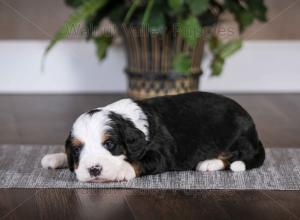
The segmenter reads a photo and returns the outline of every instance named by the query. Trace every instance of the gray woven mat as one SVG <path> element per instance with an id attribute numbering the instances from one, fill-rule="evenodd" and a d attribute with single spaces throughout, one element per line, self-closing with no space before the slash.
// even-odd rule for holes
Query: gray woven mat
<path id="1" fill-rule="evenodd" d="M 264 164 L 261 168 L 239 173 L 235 173 L 228 171 L 206 172 L 187 171 L 185 172 L 171 172 L 143 177 L 132 180 L 128 182 L 112 183 L 81 183 L 77 182 L 74 175 L 68 169 L 56 170 L 41 169 L 40 161 L 44 154 L 58 152 L 63 150 L 62 146 L 0 145 L 0 188 L 129 188 L 152 189 L 250 189 L 273 190 L 300 190 L 300 149 L 295 149 L 291 148 L 287 149 L 279 148 L 266 149 L 266 160 Z"/>

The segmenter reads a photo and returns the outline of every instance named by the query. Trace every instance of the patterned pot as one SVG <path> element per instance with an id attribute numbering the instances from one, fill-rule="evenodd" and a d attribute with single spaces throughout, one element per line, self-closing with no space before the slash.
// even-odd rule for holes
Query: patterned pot
<path id="1" fill-rule="evenodd" d="M 125 42 L 127 54 L 127 64 L 126 71 L 128 78 L 128 95 L 135 99 L 140 99 L 158 96 L 184 93 L 198 90 L 199 79 L 202 72 L 200 66 L 202 58 L 204 46 L 204 41 L 200 36 L 195 47 L 188 46 L 179 36 L 177 32 L 172 30 L 164 32 L 163 34 L 150 32 L 147 29 L 140 26 L 127 25 L 123 25 L 119 27 Z M 173 58 L 177 53 L 183 53 L 187 55 L 191 58 L 190 73 L 174 73 L 172 66 Z"/>

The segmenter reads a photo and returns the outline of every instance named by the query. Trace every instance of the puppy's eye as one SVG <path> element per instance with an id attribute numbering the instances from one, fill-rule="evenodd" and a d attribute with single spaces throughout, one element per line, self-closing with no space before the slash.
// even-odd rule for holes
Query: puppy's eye
<path id="1" fill-rule="evenodd" d="M 109 150 L 113 148 L 114 148 L 115 145 L 114 145 L 113 141 L 109 140 L 104 143 L 104 147 Z"/>

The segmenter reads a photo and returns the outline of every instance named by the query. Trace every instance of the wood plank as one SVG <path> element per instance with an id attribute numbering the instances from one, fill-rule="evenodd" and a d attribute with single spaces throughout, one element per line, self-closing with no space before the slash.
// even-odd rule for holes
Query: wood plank
<path id="1" fill-rule="evenodd" d="M 145 190 L 141 191 L 134 191 L 126 197 L 128 204 L 137 219 L 197 219 L 228 219 L 224 210 L 219 209 L 218 205 L 214 199 L 212 199 L 213 193 L 210 191 L 197 191 L 193 190 L 189 191 L 173 190 Z"/>
<path id="2" fill-rule="evenodd" d="M 130 219 L 134 219 L 134 218 L 124 199 L 122 191 L 114 190 L 81 189 L 38 189 L 34 190 L 30 189 L 0 189 L 0 219 L 61 219 Z"/>
<path id="3" fill-rule="evenodd" d="M 274 220 L 289 219 L 298 219 L 298 217 L 290 211 L 283 207 L 270 197 L 265 195 L 259 191 L 250 190 L 245 191 L 221 190 L 175 191 L 169 191 L 155 190 L 157 191 L 145 192 L 136 192 L 127 196 L 127 202 L 138 219 L 250 219 L 270 219 Z"/>
<path id="4" fill-rule="evenodd" d="M 0 143 L 12 143 L 19 140 L 20 138 L 16 121 L 16 118 L 13 112 L 12 100 L 10 96 L 0 96 L 0 126 Z"/>
<path id="5" fill-rule="evenodd" d="M 134 219 L 133 214 L 127 204 L 124 197 L 128 192 L 127 190 L 115 189 L 109 190 L 111 189 L 76 189 L 77 196 L 80 200 L 81 204 L 80 211 L 80 219 L 115 219 L 117 220 L 122 219 Z"/>
<path id="6" fill-rule="evenodd" d="M 38 218 L 38 214 L 34 212 L 28 211 L 30 210 L 34 210 L 35 206 L 32 202 L 33 199 L 38 192 L 36 189 L 0 189 L 0 219 L 22 219 L 26 216 L 27 219 L 36 219 Z"/>
<path id="7" fill-rule="evenodd" d="M 300 201 L 300 191 L 261 191 L 264 195 L 272 199 L 283 209 L 287 212 L 292 213 L 290 214 L 296 217 L 294 218 L 300 219 L 300 211 L 299 207 Z"/>
<path id="8" fill-rule="evenodd" d="M 277 220 L 288 219 L 299 219 L 291 213 L 284 209 L 274 200 L 269 197 L 265 196 L 261 191 L 246 190 L 244 191 L 223 191 L 216 195 L 215 194 L 215 199 L 218 200 L 219 205 L 223 208 L 230 217 L 230 219 L 240 219 L 241 215 L 243 219 L 270 219 L 274 220 L 279 219 Z"/>

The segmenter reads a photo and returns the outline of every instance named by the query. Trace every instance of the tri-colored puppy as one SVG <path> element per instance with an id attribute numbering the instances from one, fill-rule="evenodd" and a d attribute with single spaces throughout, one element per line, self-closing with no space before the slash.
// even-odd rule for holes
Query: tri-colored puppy
<path id="1" fill-rule="evenodd" d="M 51 154 L 45 156 L 42 160 L 42 166 L 46 168 L 59 168 L 69 166 L 70 170 L 74 171 L 79 181 L 95 181 L 100 182 L 129 180 L 139 176 L 154 174 L 170 171 L 194 170 L 199 171 L 214 171 L 228 169 L 235 171 L 241 171 L 262 166 L 265 157 L 264 148 L 258 137 L 254 123 L 249 114 L 238 104 L 232 100 L 220 95 L 202 92 L 195 92 L 186 94 L 153 98 L 135 102 L 131 99 L 123 99 L 104 107 L 95 109 L 81 115 L 75 122 L 65 145 L 65 153 Z"/>

